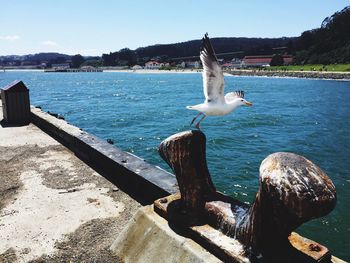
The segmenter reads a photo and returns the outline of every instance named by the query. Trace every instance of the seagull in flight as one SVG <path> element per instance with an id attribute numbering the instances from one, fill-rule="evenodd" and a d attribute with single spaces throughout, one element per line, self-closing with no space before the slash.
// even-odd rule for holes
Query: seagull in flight
<path id="1" fill-rule="evenodd" d="M 253 104 L 244 99 L 244 91 L 229 92 L 224 97 L 224 77 L 221 66 L 219 64 L 215 53 L 210 41 L 207 32 L 202 39 L 202 44 L 200 52 L 200 57 L 203 67 L 203 90 L 205 98 L 204 103 L 186 107 L 187 109 L 200 111 L 196 117 L 194 117 L 190 125 L 190 127 L 201 114 L 202 117 L 195 126 L 199 130 L 199 126 L 206 116 L 221 116 L 226 115 L 243 105 L 250 106 Z"/>

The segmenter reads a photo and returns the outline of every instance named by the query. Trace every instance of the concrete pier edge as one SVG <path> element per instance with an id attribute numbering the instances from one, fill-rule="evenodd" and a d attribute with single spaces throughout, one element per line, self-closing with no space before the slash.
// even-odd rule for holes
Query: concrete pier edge
<path id="1" fill-rule="evenodd" d="M 61 119 L 54 117 L 38 108 L 31 106 L 31 122 L 72 151 L 75 155 L 81 159 L 94 169 L 105 176 L 109 180 L 142 204 L 150 204 L 157 199 L 177 192 L 178 190 L 176 179 L 174 175 L 158 167 L 152 165 L 146 162 L 142 159 L 130 153 L 121 150 L 105 141 L 74 126 Z"/>
<path id="2" fill-rule="evenodd" d="M 218 263 L 222 261 L 209 251 L 193 240 L 185 235 L 178 234 L 174 228 L 169 225 L 167 220 L 155 213 L 152 204 L 139 209 L 110 247 L 111 251 L 121 259 L 124 263 L 134 263 L 151 262 L 155 263 L 172 262 L 211 263 Z"/>

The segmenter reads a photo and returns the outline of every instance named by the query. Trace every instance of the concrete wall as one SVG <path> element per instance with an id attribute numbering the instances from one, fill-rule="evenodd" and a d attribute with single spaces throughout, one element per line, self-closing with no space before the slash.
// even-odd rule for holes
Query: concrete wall
<path id="1" fill-rule="evenodd" d="M 31 122 L 71 150 L 81 159 L 104 176 L 138 201 L 143 204 L 151 204 L 155 199 L 175 193 L 178 190 L 175 176 L 158 167 L 149 164 L 142 159 L 130 153 L 123 151 L 103 140 L 67 123 L 66 121 L 59 119 L 37 108 L 31 107 Z"/>
<path id="2" fill-rule="evenodd" d="M 114 242 L 110 248 L 117 257 L 124 263 L 142 263 L 146 262 L 159 263 L 169 262 L 194 263 L 218 263 L 223 262 L 194 241 L 184 235 L 176 233 L 173 228 L 171 228 L 166 220 L 155 213 L 152 206 L 145 206 L 139 210 L 129 222 Z"/>

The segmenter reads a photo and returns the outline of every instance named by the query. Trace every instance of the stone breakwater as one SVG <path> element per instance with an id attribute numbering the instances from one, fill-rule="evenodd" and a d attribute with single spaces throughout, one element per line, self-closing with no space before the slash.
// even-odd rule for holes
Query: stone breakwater
<path id="1" fill-rule="evenodd" d="M 276 77 L 284 77 L 305 78 L 324 79 L 345 80 L 350 80 L 350 72 L 330 72 L 308 71 L 278 71 L 258 70 L 228 70 L 224 72 L 235 76 L 253 76 Z"/>

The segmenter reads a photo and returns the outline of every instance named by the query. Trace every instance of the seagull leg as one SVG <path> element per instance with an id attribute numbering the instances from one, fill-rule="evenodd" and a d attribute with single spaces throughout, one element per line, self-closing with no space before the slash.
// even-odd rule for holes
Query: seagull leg
<path id="1" fill-rule="evenodd" d="M 203 116 L 200 120 L 195 126 L 196 128 L 200 130 L 199 124 L 200 126 L 201 121 L 203 121 L 206 116 L 204 113 Z"/>
<path id="2" fill-rule="evenodd" d="M 200 112 L 199 114 L 194 117 L 190 124 L 190 128 L 191 127 L 195 120 L 202 114 L 204 113 Z"/>

